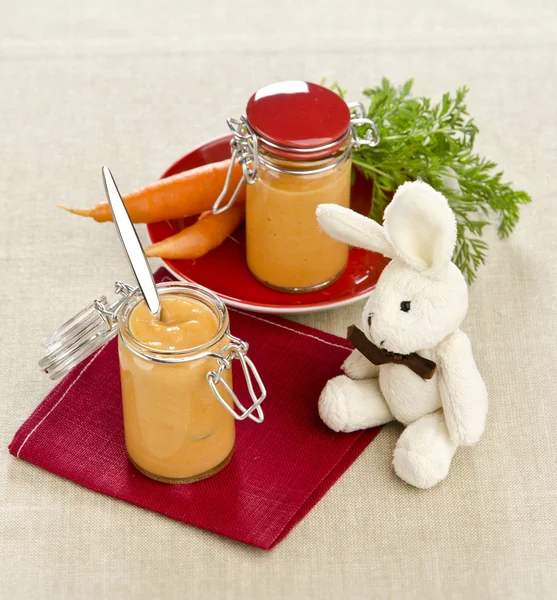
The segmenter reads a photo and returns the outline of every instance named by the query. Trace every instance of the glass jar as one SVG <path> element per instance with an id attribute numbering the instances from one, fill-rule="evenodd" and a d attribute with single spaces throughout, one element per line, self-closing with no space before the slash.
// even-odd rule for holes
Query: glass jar
<path id="1" fill-rule="evenodd" d="M 296 162 L 280 158 L 260 150 L 260 166 L 257 182 L 247 187 L 246 210 L 246 238 L 247 264 L 252 274 L 260 281 L 269 287 L 288 292 L 309 292 L 325 287 L 340 277 L 348 261 L 348 245 L 335 240 L 326 234 L 318 225 L 315 213 L 318 204 L 330 202 L 349 208 L 351 163 L 349 148 L 345 147 L 331 157 L 312 161 Z"/>
<path id="2" fill-rule="evenodd" d="M 216 473 L 227 465 L 233 453 L 235 441 L 235 420 L 251 419 L 259 423 L 264 419 L 260 405 L 267 393 L 255 367 L 247 355 L 248 345 L 230 334 L 228 311 L 221 299 L 204 288 L 184 282 L 167 282 L 156 285 L 164 310 L 170 300 L 199 312 L 195 321 L 195 343 L 173 347 L 167 337 L 182 326 L 173 322 L 162 323 L 150 316 L 140 291 L 118 282 L 115 290 L 123 297 L 110 305 L 105 296 L 97 300 L 44 342 L 47 354 L 40 362 L 41 367 L 53 378 L 59 377 L 118 333 L 118 351 L 120 367 L 126 450 L 133 465 L 146 476 L 167 483 L 186 483 L 206 478 Z M 253 404 L 247 410 L 233 391 L 231 366 L 233 359 L 239 359 Z M 203 329 L 203 320 L 210 325 Z"/>
<path id="3" fill-rule="evenodd" d="M 226 206 L 220 205 L 228 189 L 228 178 L 223 192 L 212 209 L 216 215 L 230 207 L 244 182 L 248 184 L 246 199 L 246 260 L 251 273 L 266 286 L 285 292 L 296 293 L 310 292 L 324 288 L 340 277 L 348 261 L 349 246 L 331 238 L 319 227 L 315 211 L 319 204 L 332 203 L 347 207 L 350 203 L 351 153 L 353 146 L 376 145 L 379 140 L 374 122 L 364 117 L 364 107 L 360 104 L 348 105 L 333 91 L 318 85 L 301 81 L 284 81 L 266 86 L 254 94 L 247 104 L 246 115 L 238 119 L 227 119 L 233 134 L 231 145 L 232 155 L 231 166 L 236 160 L 243 166 L 243 178 Z M 363 128 L 364 137 L 359 137 L 355 131 L 358 126 Z"/>

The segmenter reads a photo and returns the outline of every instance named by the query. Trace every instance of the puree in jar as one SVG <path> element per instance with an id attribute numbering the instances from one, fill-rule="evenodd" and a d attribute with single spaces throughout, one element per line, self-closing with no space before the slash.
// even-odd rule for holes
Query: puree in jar
<path id="1" fill-rule="evenodd" d="M 132 463 L 148 476 L 166 481 L 192 481 L 206 477 L 226 465 L 232 453 L 235 440 L 235 425 L 233 416 L 229 414 L 212 392 L 206 377 L 208 372 L 218 368 L 216 358 L 201 358 L 181 363 L 159 362 L 139 355 L 129 349 L 120 335 L 119 349 L 126 447 Z M 186 295 L 166 294 L 161 296 L 163 322 L 156 319 L 149 311 L 143 299 L 130 313 L 127 329 L 135 343 L 139 344 L 148 356 L 163 360 L 175 356 L 196 355 L 196 348 L 209 342 L 217 337 L 219 322 L 215 312 L 207 305 Z M 228 343 L 225 336 L 204 351 L 218 352 Z M 223 372 L 222 378 L 232 387 L 231 370 Z"/>
<path id="2" fill-rule="evenodd" d="M 308 291 L 324 286 L 338 278 L 347 264 L 349 246 L 331 238 L 319 226 L 316 216 L 316 209 L 319 204 L 331 202 L 348 208 L 350 203 L 350 186 L 351 160 L 345 160 L 337 168 L 312 175 L 301 176 L 275 172 L 269 169 L 261 169 L 257 182 L 247 187 L 246 220 L 247 264 L 253 275 L 267 285 L 287 291 Z"/>

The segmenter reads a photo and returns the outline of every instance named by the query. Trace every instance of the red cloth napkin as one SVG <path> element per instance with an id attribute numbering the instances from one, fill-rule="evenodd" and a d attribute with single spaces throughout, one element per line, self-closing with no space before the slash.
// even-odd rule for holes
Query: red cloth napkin
<path id="1" fill-rule="evenodd" d="M 271 549 L 304 517 L 379 432 L 379 428 L 348 434 L 333 433 L 320 420 L 317 410 L 318 397 L 327 380 L 336 375 L 351 347 L 346 340 L 279 318 L 230 309 L 231 332 L 250 344 L 249 354 L 263 377 L 269 395 L 263 404 L 265 420 L 259 425 L 249 420 L 237 423 L 236 449 L 230 464 L 222 471 L 209 479 L 191 484 L 171 485 L 157 482 L 141 475 L 128 461 L 124 441 L 119 371 L 116 340 L 110 342 L 75 368 L 49 394 L 17 432 L 9 447 L 11 454 L 91 489 L 187 523 L 263 549 Z M 234 374 L 235 390 L 245 394 L 241 369 Z M 162 268 L 157 274 L 157 280 L 173 278 Z"/>

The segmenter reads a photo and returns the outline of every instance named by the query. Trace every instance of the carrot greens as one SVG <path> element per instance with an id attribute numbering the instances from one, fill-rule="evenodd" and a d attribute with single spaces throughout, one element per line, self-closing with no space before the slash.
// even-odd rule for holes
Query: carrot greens
<path id="1" fill-rule="evenodd" d="M 492 161 L 478 155 L 472 148 L 478 129 L 466 108 L 465 101 L 468 91 L 466 87 L 458 89 L 454 95 L 446 93 L 438 104 L 428 98 L 411 96 L 412 79 L 397 88 L 384 78 L 380 86 L 363 90 L 369 101 L 368 116 L 376 123 L 382 140 L 375 148 L 365 147 L 354 151 L 353 162 L 373 183 L 371 217 L 380 222 L 383 211 L 397 187 L 406 181 L 420 179 L 428 183 L 445 195 L 457 219 L 457 243 L 453 260 L 462 271 L 469 282 L 473 281 L 480 265 L 485 262 L 488 245 L 482 237 L 484 228 L 496 222 L 500 238 L 505 238 L 512 232 L 519 219 L 519 207 L 532 201 L 526 192 L 513 189 L 503 178 L 503 174 Z M 335 83 L 332 88 L 344 97 L 344 91 Z"/>

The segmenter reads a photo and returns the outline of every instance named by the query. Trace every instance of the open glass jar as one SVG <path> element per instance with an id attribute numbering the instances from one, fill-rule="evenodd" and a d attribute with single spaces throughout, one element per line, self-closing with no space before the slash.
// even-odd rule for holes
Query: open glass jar
<path id="1" fill-rule="evenodd" d="M 235 420 L 251 419 L 259 423 L 264 419 L 260 404 L 267 395 L 263 383 L 255 367 L 247 355 L 248 345 L 230 333 L 228 311 L 221 299 L 204 288 L 184 282 L 168 282 L 156 285 L 166 317 L 162 323 L 149 313 L 139 289 L 120 283 L 116 283 L 116 292 L 122 297 L 110 304 L 103 296 L 67 323 L 44 342 L 46 354 L 39 364 L 52 378 L 60 377 L 118 333 L 118 350 L 120 366 L 126 449 L 131 461 L 139 471 L 151 478 L 170 483 L 192 482 L 211 476 L 227 465 L 232 455 L 235 441 Z M 233 390 L 231 365 L 234 358 L 240 361 L 252 402 L 250 408 L 245 408 Z"/>
<path id="2" fill-rule="evenodd" d="M 331 284 L 342 274 L 348 259 L 348 246 L 331 238 L 320 228 L 316 218 L 316 207 L 323 203 L 333 203 L 348 207 L 350 203 L 351 159 L 352 146 L 374 146 L 380 141 L 374 122 L 365 117 L 364 107 L 360 103 L 348 104 L 334 92 L 324 87 L 302 81 L 285 81 L 269 85 L 257 91 L 248 102 L 245 115 L 238 119 L 229 118 L 227 122 L 233 134 L 231 142 L 232 166 L 236 160 L 243 166 L 243 177 L 229 202 L 223 207 L 222 202 L 228 191 L 229 177 L 212 213 L 219 214 L 232 205 L 242 185 L 247 184 L 246 205 L 246 232 L 247 264 L 252 274 L 268 287 L 291 293 L 300 293 L 318 290 Z"/>

